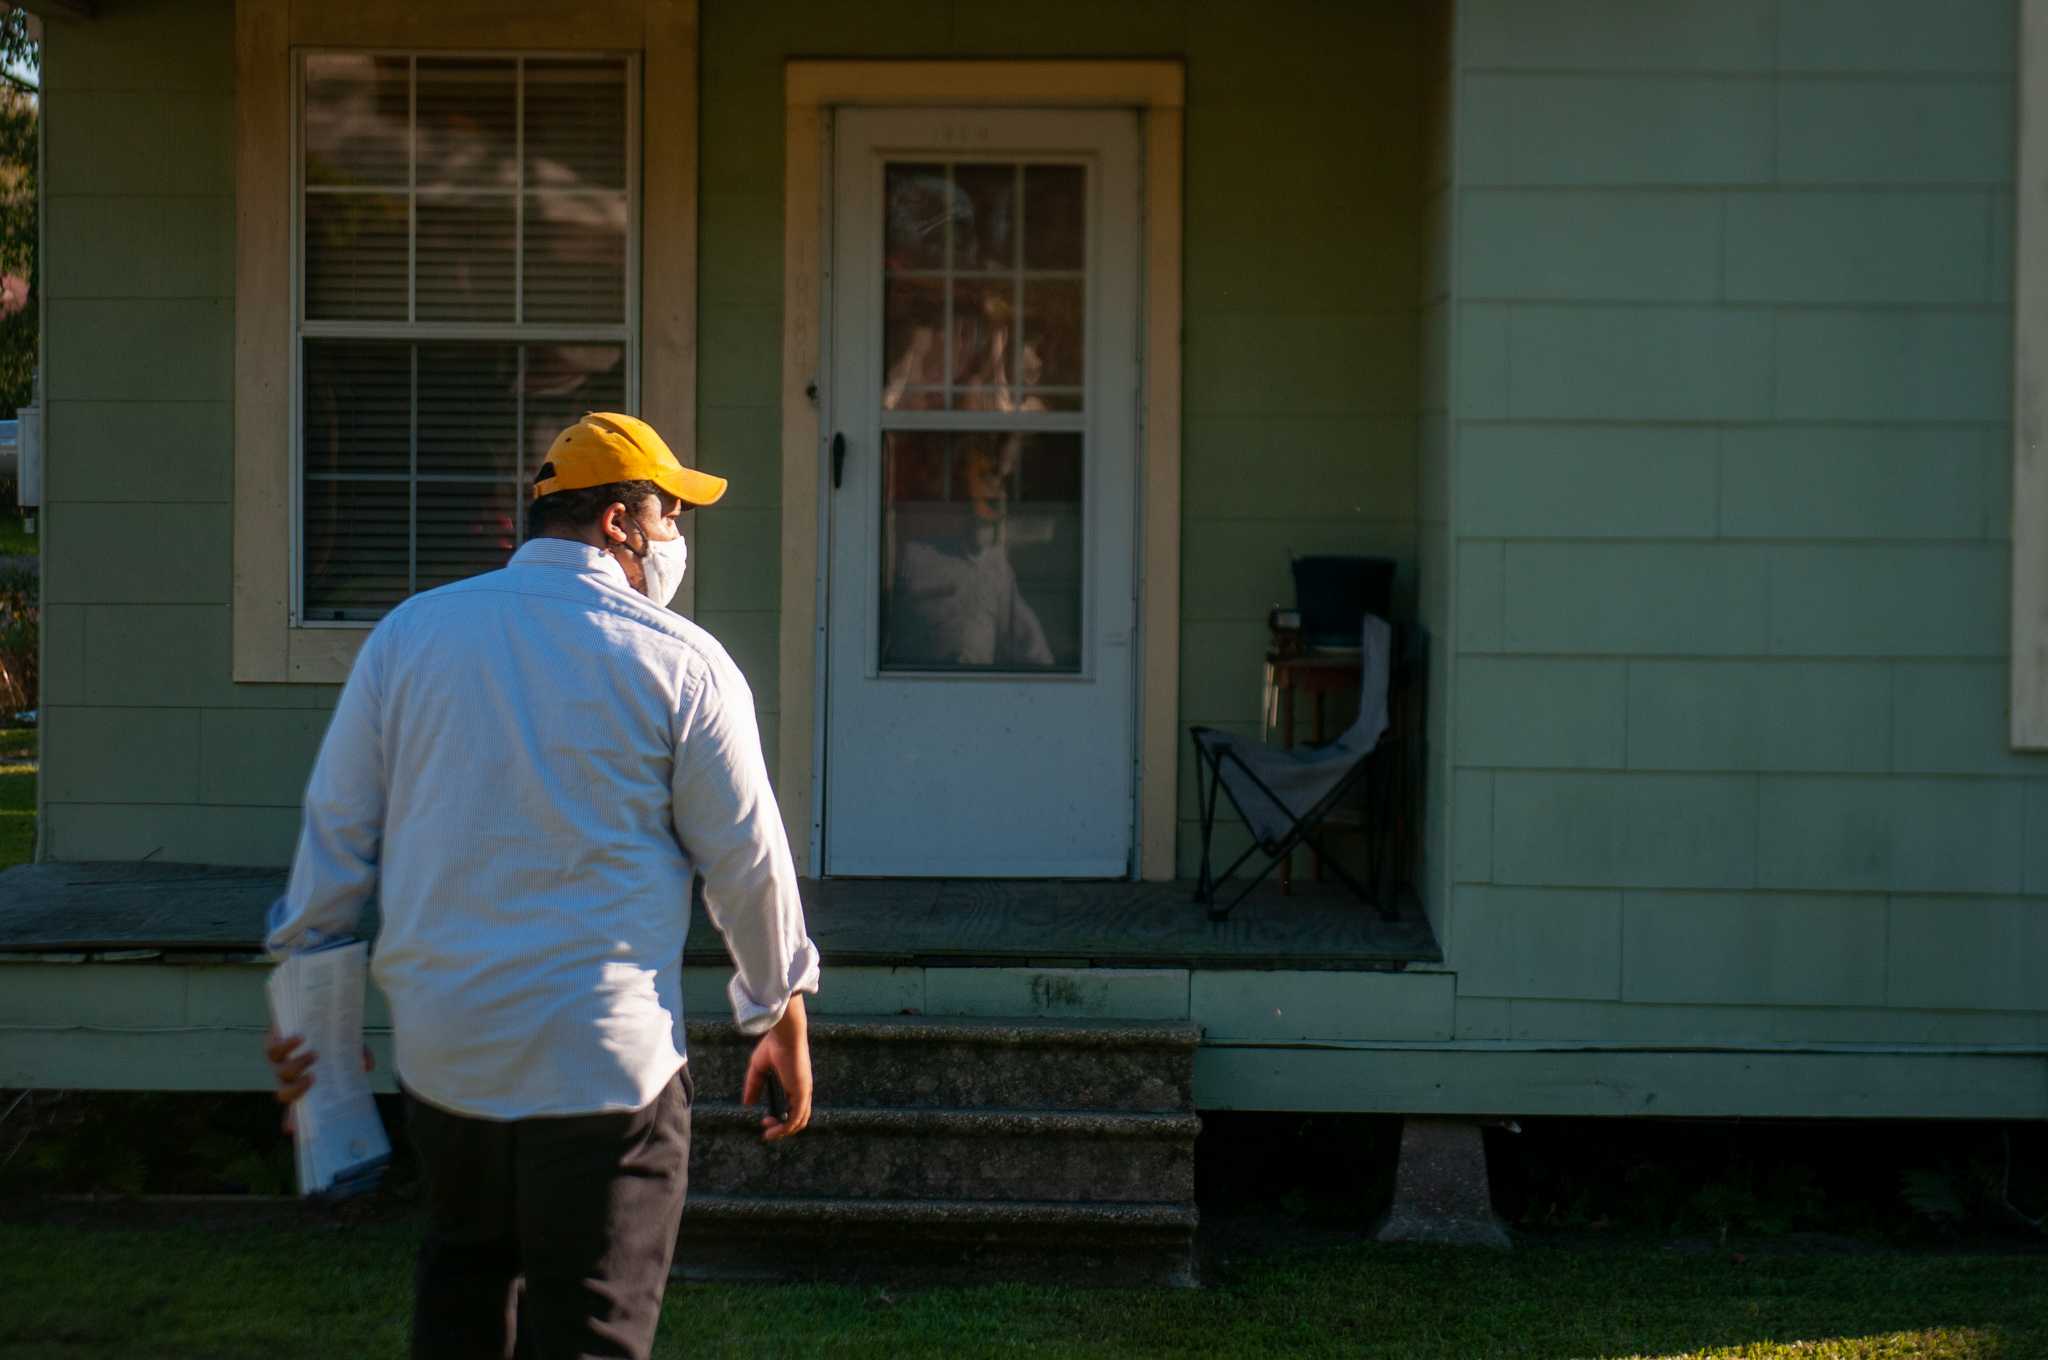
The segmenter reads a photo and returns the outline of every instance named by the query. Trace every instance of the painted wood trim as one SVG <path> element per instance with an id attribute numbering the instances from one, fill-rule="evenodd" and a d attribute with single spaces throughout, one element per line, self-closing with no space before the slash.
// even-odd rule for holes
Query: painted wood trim
<path id="1" fill-rule="evenodd" d="M 234 408 L 233 678 L 240 683 L 341 683 L 369 630 L 293 628 L 290 621 L 291 485 L 289 385 L 291 342 L 291 52 L 295 45 L 640 51 L 641 91 L 640 407 L 684 463 L 694 465 L 696 445 L 698 74 L 698 0 L 595 0 L 570 12 L 526 1 L 456 13 L 396 0 L 337 6 L 306 0 L 236 0 L 236 290 Z M 694 613 L 694 579 L 705 563 L 701 556 L 678 596 L 677 608 Z"/>
<path id="2" fill-rule="evenodd" d="M 573 6 L 547 6 L 523 0 L 508 3 L 424 4 L 416 0 L 353 0 L 345 5 L 326 0 L 293 0 L 291 37 L 294 45 L 351 47 L 497 49 L 587 49 L 638 50 L 647 29 L 643 0 L 581 0 Z"/>
<path id="3" fill-rule="evenodd" d="M 820 872 L 813 858 L 813 778 L 816 767 L 816 668 L 819 637 L 820 473 L 820 414 L 817 394 L 822 390 L 820 330 L 824 289 L 822 266 L 824 248 L 823 191 L 825 117 L 818 105 L 791 105 L 786 112 L 784 224 L 784 314 L 782 352 L 781 596 L 779 622 L 779 800 L 792 852 L 808 875 Z"/>
<path id="4" fill-rule="evenodd" d="M 1146 284 L 1140 411 L 1143 424 L 1140 624 L 1144 637 L 1141 671 L 1137 843 L 1141 878 L 1160 881 L 1174 877 L 1178 750 L 1182 198 L 1184 70 L 1178 61 L 790 61 L 786 71 L 782 485 L 782 551 L 778 795 L 792 847 L 805 874 L 821 872 L 812 855 L 813 787 L 818 764 L 819 526 L 820 411 L 807 390 L 821 379 L 824 130 L 829 106 L 922 104 L 1137 107 L 1146 111 L 1144 193 Z"/>
<path id="5" fill-rule="evenodd" d="M 1095 106 L 1177 108 L 1184 106 L 1184 69 L 1179 61 L 943 60 L 895 61 L 793 61 L 788 64 L 786 90 L 790 108 L 872 103 L 1049 106 Z"/>
<path id="6" fill-rule="evenodd" d="M 2048 1095 L 2040 1080 L 2040 1057 L 2033 1047 L 2002 1053 L 1909 1046 L 1786 1052 L 1755 1047 L 1692 1051 L 1574 1051 L 1563 1045 L 1366 1045 L 1338 1048 L 1204 1045 L 1195 1055 L 1194 1102 L 1201 1109 L 1460 1115 L 1732 1117 L 1800 1117 L 2040 1119 L 2048 1116 Z"/>
<path id="7" fill-rule="evenodd" d="M 366 628 L 287 628 L 288 665 L 285 679 L 292 683 L 317 684 L 337 684 L 345 681 L 370 630 Z"/>
<path id="8" fill-rule="evenodd" d="M 2048 750 L 2048 0 L 2022 0 L 2020 15 L 2020 78 L 2016 176 L 2014 365 L 2011 635 L 2011 743 L 2016 749 Z"/>
<path id="9" fill-rule="evenodd" d="M 698 27 L 697 0 L 645 0 L 645 36 L 641 78 L 640 159 L 640 281 L 639 414 L 660 432 L 684 466 L 697 466 L 697 340 Z M 708 560 L 700 551 L 691 513 L 681 525 L 690 544 L 694 570 L 686 574 L 671 607 L 690 617 L 696 613 L 696 586 Z"/>
<path id="10" fill-rule="evenodd" d="M 1140 616 L 1142 630 L 1138 836 L 1140 874 L 1146 880 L 1165 881 L 1175 877 L 1178 816 L 1181 480 L 1182 200 L 1183 110 L 1176 105 L 1151 109 L 1146 116 L 1144 173 L 1145 299 L 1142 411 L 1143 432 Z"/>
<path id="11" fill-rule="evenodd" d="M 288 679 L 290 489 L 289 362 L 291 321 L 290 166 L 291 93 L 289 0 L 236 0 L 236 228 L 234 376 L 234 475 L 232 601 L 233 678 L 237 681 L 280 682 Z"/>

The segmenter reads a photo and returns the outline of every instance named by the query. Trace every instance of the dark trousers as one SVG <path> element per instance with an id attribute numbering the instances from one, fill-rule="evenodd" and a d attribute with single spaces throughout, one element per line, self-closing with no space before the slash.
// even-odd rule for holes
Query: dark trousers
<path id="1" fill-rule="evenodd" d="M 413 1357 L 565 1360 L 569 1357 L 647 1357 L 653 1344 L 685 1196 L 692 1090 L 685 1068 L 647 1107 L 633 1112 L 497 1121 L 461 1116 L 405 1094 L 408 1133 L 422 1166 L 429 1219 L 417 1266 Z"/>

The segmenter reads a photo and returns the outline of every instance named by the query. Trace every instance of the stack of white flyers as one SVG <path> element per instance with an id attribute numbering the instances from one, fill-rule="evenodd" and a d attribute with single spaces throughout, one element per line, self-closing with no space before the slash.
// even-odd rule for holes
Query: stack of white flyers
<path id="1" fill-rule="evenodd" d="M 301 1195 L 340 1198 L 374 1188 L 390 1158 L 391 1147 L 360 1061 L 368 945 L 359 939 L 343 938 L 288 957 L 273 969 L 267 985 L 273 1020 L 279 1035 L 303 1035 L 305 1049 L 316 1053 L 312 1086 L 293 1108 L 294 1143 Z"/>

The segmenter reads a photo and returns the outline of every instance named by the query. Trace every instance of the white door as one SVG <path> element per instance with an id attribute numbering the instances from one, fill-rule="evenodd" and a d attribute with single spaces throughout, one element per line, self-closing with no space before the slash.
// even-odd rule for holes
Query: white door
<path id="1" fill-rule="evenodd" d="M 823 831 L 824 871 L 847 876 L 1122 877 L 1131 870 L 1134 816 L 1140 189 L 1136 113 L 935 109 L 842 111 L 835 125 L 827 431 L 827 581 Z"/>

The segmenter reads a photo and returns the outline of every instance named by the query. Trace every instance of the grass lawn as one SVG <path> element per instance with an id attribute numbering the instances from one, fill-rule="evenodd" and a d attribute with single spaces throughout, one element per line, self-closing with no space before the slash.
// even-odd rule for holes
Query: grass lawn
<path id="1" fill-rule="evenodd" d="M 1681 1254 L 1650 1241 L 1629 1249 L 1526 1246 L 1512 1253 L 1358 1245 L 1252 1262 L 1204 1291 L 1098 1291 L 1016 1286 L 901 1290 L 816 1286 L 673 1285 L 656 1354 L 660 1356 L 1024 1356 L 1667 1357 L 2048 1357 L 2048 1256 L 1905 1254 Z M 0 1356 L 28 1357 L 398 1357 L 405 1351 L 413 1229 L 400 1223 L 342 1226 L 313 1222 L 225 1228 L 215 1219 L 177 1228 L 0 1222 Z"/>
<path id="2" fill-rule="evenodd" d="M 0 512 L 0 556 L 35 556 L 39 551 L 40 537 L 26 533 L 23 516 L 17 512 Z"/>
<path id="3" fill-rule="evenodd" d="M 0 726 L 0 869 L 27 862 L 34 856 L 36 776 L 32 763 L 36 750 L 35 728 Z"/>

